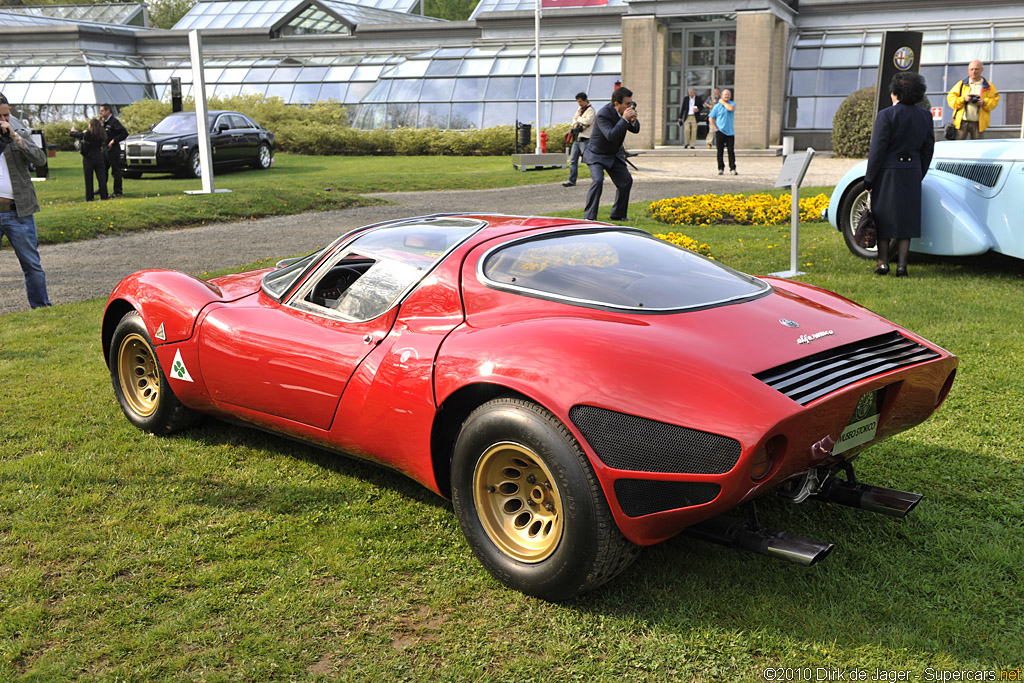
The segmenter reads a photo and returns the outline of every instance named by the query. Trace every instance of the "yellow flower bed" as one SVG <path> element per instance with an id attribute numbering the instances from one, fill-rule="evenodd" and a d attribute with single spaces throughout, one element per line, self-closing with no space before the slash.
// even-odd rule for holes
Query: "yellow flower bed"
<path id="1" fill-rule="evenodd" d="M 672 198 L 653 202 L 648 209 L 655 220 L 672 225 L 708 225 L 716 223 L 732 223 L 748 225 L 780 225 L 790 223 L 791 194 L 786 194 L 776 197 L 762 193 L 753 195 L 732 194 L 728 195 L 703 195 Z M 820 220 L 821 211 L 828 206 L 829 198 L 824 193 L 814 197 L 800 198 L 800 221 Z"/>
<path id="2" fill-rule="evenodd" d="M 701 243 L 681 233 L 671 232 L 667 234 L 657 234 L 656 237 L 690 250 L 702 255 L 712 258 L 710 247 L 705 243 Z"/>

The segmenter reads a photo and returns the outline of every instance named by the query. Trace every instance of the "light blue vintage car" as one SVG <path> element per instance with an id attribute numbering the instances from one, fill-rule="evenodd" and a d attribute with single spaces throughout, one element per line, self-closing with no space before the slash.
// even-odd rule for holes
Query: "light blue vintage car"
<path id="1" fill-rule="evenodd" d="M 1001 139 L 970 141 L 945 141 L 936 143 L 933 159 L 922 184 L 922 236 L 911 241 L 911 250 L 920 253 L 950 256 L 974 255 L 992 251 L 1024 260 L 1024 139 Z M 849 170 L 838 183 L 831 197 L 826 216 L 830 223 L 841 231 L 851 252 L 863 258 L 876 259 L 876 249 L 867 250 L 856 245 L 853 238 L 858 219 L 866 204 L 867 194 L 862 187 L 867 162 L 861 162 Z"/>

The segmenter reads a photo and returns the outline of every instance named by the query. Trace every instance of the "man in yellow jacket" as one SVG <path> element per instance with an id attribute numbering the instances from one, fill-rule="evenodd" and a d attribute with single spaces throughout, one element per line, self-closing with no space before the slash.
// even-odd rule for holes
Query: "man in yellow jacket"
<path id="1" fill-rule="evenodd" d="M 953 122 L 957 130 L 956 140 L 973 139 L 981 139 L 981 134 L 988 126 L 991 112 L 999 103 L 1000 95 L 996 87 L 982 77 L 983 66 L 980 60 L 972 60 L 968 66 L 969 78 L 958 82 L 948 93 L 947 102 L 954 112 Z"/>

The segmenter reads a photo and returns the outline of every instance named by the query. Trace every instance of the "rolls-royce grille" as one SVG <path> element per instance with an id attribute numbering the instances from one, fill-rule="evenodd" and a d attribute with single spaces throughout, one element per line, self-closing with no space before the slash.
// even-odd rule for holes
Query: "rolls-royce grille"
<path id="1" fill-rule="evenodd" d="M 586 405 L 577 405 L 570 409 L 570 418 L 605 465 L 618 469 L 649 472 L 719 474 L 730 471 L 740 458 L 741 444 L 733 439 L 719 435 Z"/>
<path id="2" fill-rule="evenodd" d="M 635 517 L 708 503 L 719 495 L 721 488 L 718 484 L 703 482 L 680 482 L 631 479 L 619 479 L 614 484 L 615 493 L 623 512 L 630 517 Z"/>
<path id="3" fill-rule="evenodd" d="M 971 162 L 948 162 L 944 161 L 936 163 L 936 169 L 942 171 L 959 176 L 988 187 L 995 187 L 1003 167 L 999 164 Z"/>
<path id="4" fill-rule="evenodd" d="M 154 142 L 143 142 L 139 143 L 131 143 L 126 146 L 126 155 L 130 157 L 155 157 L 157 144 Z"/>
<path id="5" fill-rule="evenodd" d="M 756 374 L 756 378 L 764 382 L 802 405 L 806 405 L 823 396 L 863 379 L 914 364 L 938 358 L 938 353 L 896 332 L 892 332 L 812 355 Z"/>

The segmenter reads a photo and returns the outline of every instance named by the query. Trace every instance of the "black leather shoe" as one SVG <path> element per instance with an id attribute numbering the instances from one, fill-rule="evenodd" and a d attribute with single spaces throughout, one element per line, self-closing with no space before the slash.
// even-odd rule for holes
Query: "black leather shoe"
<path id="1" fill-rule="evenodd" d="M 576 185 L 576 183 L 567 181 L 562 183 L 563 188 L 564 187 L 571 187 Z"/>
<path id="2" fill-rule="evenodd" d="M 879 275 L 887 275 L 890 271 L 888 264 L 883 264 L 878 266 L 874 269 L 873 273 Z"/>
<path id="3" fill-rule="evenodd" d="M 895 273 L 896 277 L 907 277 L 908 275 L 907 266 L 898 266 Z"/>

